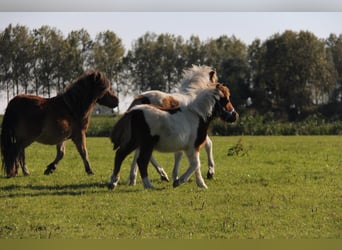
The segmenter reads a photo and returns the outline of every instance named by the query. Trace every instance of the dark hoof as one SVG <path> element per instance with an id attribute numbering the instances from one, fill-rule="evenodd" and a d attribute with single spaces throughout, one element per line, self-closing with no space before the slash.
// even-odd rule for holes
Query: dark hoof
<path id="1" fill-rule="evenodd" d="M 207 174 L 207 179 L 213 179 L 214 174 L 208 171 Z"/>
<path id="2" fill-rule="evenodd" d="M 47 169 L 44 171 L 44 175 L 49 175 L 53 173 L 55 171 L 52 169 L 48 169 L 50 168 Z"/>
<path id="3" fill-rule="evenodd" d="M 115 187 L 114 183 L 109 183 L 108 185 L 108 189 L 111 190 L 113 190 Z"/>
<path id="4" fill-rule="evenodd" d="M 23 172 L 24 176 L 29 176 L 30 174 L 30 172 Z"/>
<path id="5" fill-rule="evenodd" d="M 178 180 L 177 180 L 173 182 L 173 186 L 174 188 L 179 186 L 180 185 L 180 181 Z"/>
<path id="6" fill-rule="evenodd" d="M 86 171 L 88 175 L 94 175 L 94 172 L 92 170 L 88 170 Z"/>
<path id="7" fill-rule="evenodd" d="M 169 178 L 167 176 L 163 176 L 162 174 L 161 179 L 161 181 L 164 181 L 169 182 Z"/>

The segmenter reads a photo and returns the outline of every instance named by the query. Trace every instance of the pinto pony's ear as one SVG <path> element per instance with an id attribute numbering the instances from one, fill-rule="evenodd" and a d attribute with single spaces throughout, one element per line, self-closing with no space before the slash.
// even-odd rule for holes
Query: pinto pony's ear
<path id="1" fill-rule="evenodd" d="M 209 78 L 211 83 L 216 83 L 217 82 L 217 78 L 216 69 L 213 68 L 212 71 L 209 72 Z"/>

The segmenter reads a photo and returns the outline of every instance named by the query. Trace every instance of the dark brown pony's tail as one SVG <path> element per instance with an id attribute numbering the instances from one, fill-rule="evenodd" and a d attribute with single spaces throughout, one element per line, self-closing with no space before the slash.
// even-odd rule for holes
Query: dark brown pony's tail
<path id="1" fill-rule="evenodd" d="M 1 129 L 1 137 L 0 141 L 2 165 L 4 171 L 8 178 L 16 175 L 17 174 L 17 170 L 15 165 L 19 151 L 17 144 L 15 135 L 13 127 L 14 127 L 15 123 L 15 117 L 12 115 L 15 115 L 15 112 L 11 112 L 7 107 L 5 114 L 3 118 Z"/>
<path id="2" fill-rule="evenodd" d="M 119 120 L 115 125 L 112 130 L 111 133 L 110 138 L 114 146 L 114 150 L 115 150 L 120 147 L 125 147 L 127 143 L 131 140 L 132 135 L 131 130 L 132 116 L 132 112 L 126 112 Z"/>

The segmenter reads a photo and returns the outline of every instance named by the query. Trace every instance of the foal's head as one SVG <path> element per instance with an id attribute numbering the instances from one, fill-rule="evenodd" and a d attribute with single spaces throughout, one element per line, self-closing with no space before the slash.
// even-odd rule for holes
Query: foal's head
<path id="1" fill-rule="evenodd" d="M 219 97 L 216 101 L 214 109 L 213 114 L 221 118 L 223 121 L 232 123 L 236 121 L 238 121 L 237 120 L 239 116 L 238 114 L 235 110 L 230 100 L 230 92 L 228 88 L 221 84 L 217 84 L 216 87 L 217 92 L 218 90 L 219 96 L 218 94 Z"/>

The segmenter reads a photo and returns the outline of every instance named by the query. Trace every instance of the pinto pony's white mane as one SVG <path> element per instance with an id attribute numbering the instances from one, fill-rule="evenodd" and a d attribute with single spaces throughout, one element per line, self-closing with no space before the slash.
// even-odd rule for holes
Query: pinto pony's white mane
<path id="1" fill-rule="evenodd" d="M 188 104 L 187 108 L 192 112 L 196 114 L 200 117 L 205 121 L 210 117 L 211 117 L 216 101 L 220 98 L 220 90 L 214 86 L 212 86 L 212 87 L 204 89 L 198 92 L 198 95 Z"/>
<path id="2" fill-rule="evenodd" d="M 203 89 L 212 86 L 212 83 L 210 77 L 212 74 L 215 83 L 217 81 L 216 70 L 208 66 L 203 65 L 203 66 L 192 65 L 192 67 L 183 71 L 183 76 L 181 81 L 180 84 L 179 90 L 180 92 L 191 93 L 198 91 L 199 89 Z"/>

